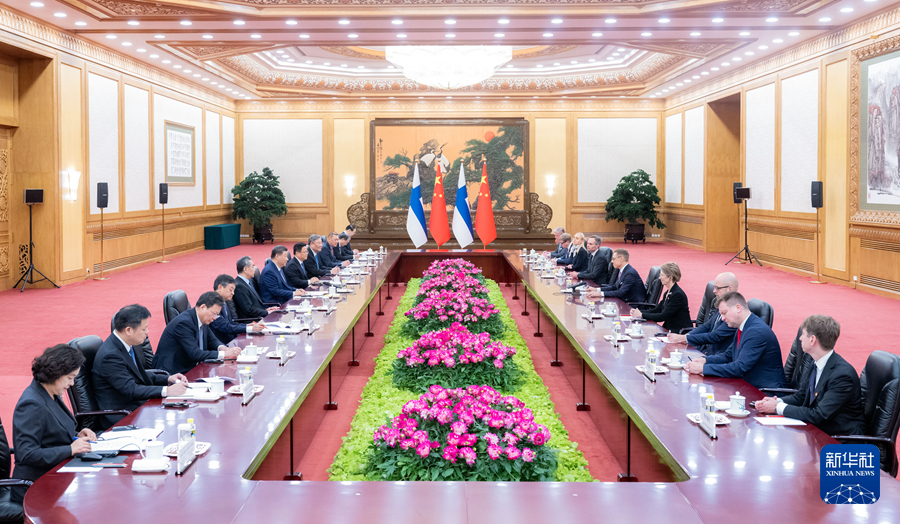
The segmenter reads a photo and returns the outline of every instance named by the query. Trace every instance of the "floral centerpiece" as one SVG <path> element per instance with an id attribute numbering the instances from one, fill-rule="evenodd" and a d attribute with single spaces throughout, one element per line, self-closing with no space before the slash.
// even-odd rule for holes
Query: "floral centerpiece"
<path id="1" fill-rule="evenodd" d="M 441 275 L 455 276 L 464 275 L 468 275 L 476 279 L 483 284 L 485 280 L 481 269 L 477 267 L 471 262 L 461 259 L 445 259 L 432 262 L 429 267 L 423 274 L 423 280 L 426 281 Z"/>
<path id="2" fill-rule="evenodd" d="M 489 290 L 483 285 L 483 282 L 468 274 L 461 272 L 454 273 L 446 273 L 435 275 L 431 278 L 423 281 L 417 293 L 416 300 L 416 305 L 425 300 L 429 295 L 435 292 L 446 291 L 465 291 L 476 297 L 486 299 Z"/>
<path id="3" fill-rule="evenodd" d="M 398 416 L 376 430 L 373 437 L 375 448 L 366 473 L 369 480 L 520 481 L 553 481 L 557 463 L 557 453 L 546 445 L 551 435 L 545 426 L 535 423 L 533 413 L 517 397 L 505 396 L 488 386 L 471 386 L 449 390 L 435 384 L 423 395 L 406 403 Z"/>
<path id="4" fill-rule="evenodd" d="M 519 369 L 511 356 L 516 353 L 516 349 L 497 342 L 491 342 L 489 333 L 473 334 L 458 322 L 454 322 L 449 328 L 424 334 L 411 346 L 401 350 L 394 362 L 392 373 L 395 387 L 418 391 L 428 390 L 431 385 L 437 384 L 447 388 L 462 387 L 472 384 L 486 384 L 504 391 L 512 391 L 519 379 Z"/>
<path id="5" fill-rule="evenodd" d="M 500 310 L 486 298 L 480 298 L 475 296 L 468 291 L 458 291 L 442 290 L 432 292 L 423 300 L 404 313 L 409 319 L 403 328 L 403 334 L 414 338 L 431 331 L 435 331 L 447 328 L 457 321 L 467 327 L 471 332 L 478 333 L 486 332 L 497 338 L 504 332 L 504 326 L 500 318 Z"/>

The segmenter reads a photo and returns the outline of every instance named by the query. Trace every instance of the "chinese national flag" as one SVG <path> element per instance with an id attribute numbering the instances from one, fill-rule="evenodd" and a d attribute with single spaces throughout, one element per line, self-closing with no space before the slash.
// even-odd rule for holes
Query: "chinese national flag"
<path id="1" fill-rule="evenodd" d="M 446 209 L 446 205 L 442 180 L 441 167 L 437 163 L 437 170 L 432 200 L 429 228 L 433 238 L 439 247 L 443 244 L 450 240 L 451 236 Z"/>
<path id="2" fill-rule="evenodd" d="M 485 246 L 496 239 L 496 230 L 489 185 L 486 170 L 486 164 L 484 162 L 480 188 L 478 195 L 478 200 L 475 224 L 474 228 L 479 238 Z"/>

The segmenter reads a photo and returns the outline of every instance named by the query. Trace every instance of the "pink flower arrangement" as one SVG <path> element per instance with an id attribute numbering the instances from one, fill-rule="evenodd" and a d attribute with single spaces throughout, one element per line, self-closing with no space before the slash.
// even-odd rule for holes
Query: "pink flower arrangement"
<path id="1" fill-rule="evenodd" d="M 504 395 L 490 387 L 471 385 L 465 388 L 448 389 L 434 385 L 417 399 L 406 402 L 399 415 L 375 431 L 373 438 L 376 449 L 375 464 L 378 469 L 379 460 L 388 464 L 403 457 L 414 458 L 426 462 L 406 468 L 421 473 L 407 478 L 417 478 L 424 476 L 438 476 L 434 468 L 438 468 L 442 478 L 453 477 L 474 480 L 547 480 L 555 467 L 555 454 L 545 446 L 550 437 L 550 432 L 545 426 L 535 423 L 532 411 L 518 398 Z M 511 468 L 499 465 L 503 461 L 522 463 Z M 391 468 L 390 479 L 401 479 L 402 475 L 394 475 Z M 451 467 L 451 474 L 442 473 Z"/>
<path id="2" fill-rule="evenodd" d="M 487 295 L 488 290 L 479 280 L 464 272 L 460 271 L 455 271 L 437 274 L 431 278 L 423 281 L 417 293 L 417 298 L 427 296 L 436 291 L 448 290 L 451 291 L 465 291 L 471 294 L 480 294 Z"/>
<path id="3" fill-rule="evenodd" d="M 476 267 L 473 263 L 462 259 L 455 259 L 435 260 L 423 274 L 423 278 L 427 280 L 436 276 L 444 274 L 451 274 L 460 273 L 473 276 L 479 279 L 483 279 L 481 269 Z"/>
<path id="4" fill-rule="evenodd" d="M 451 368 L 457 365 L 480 363 L 489 360 L 498 368 L 502 368 L 504 359 L 515 354 L 517 350 L 497 342 L 491 342 L 489 333 L 472 334 L 460 322 L 454 322 L 448 329 L 426 333 L 411 346 L 401 350 L 398 354 L 398 358 L 405 359 L 406 365 L 412 367 L 422 364 L 433 367 L 442 365 Z"/>

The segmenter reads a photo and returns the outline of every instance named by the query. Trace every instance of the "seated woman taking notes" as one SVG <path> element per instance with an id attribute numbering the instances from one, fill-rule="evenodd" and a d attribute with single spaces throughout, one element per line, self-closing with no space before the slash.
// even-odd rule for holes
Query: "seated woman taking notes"
<path id="1" fill-rule="evenodd" d="M 96 440 L 96 434 L 87 427 L 76 434 L 76 420 L 60 397 L 73 383 L 85 359 L 81 351 L 65 344 L 59 344 L 45 350 L 43 354 L 35 358 L 32 364 L 33 381 L 25 390 L 18 401 L 13 416 L 13 440 L 15 452 L 15 466 L 12 478 L 34 481 L 60 463 L 76 454 L 91 451 L 90 441 Z M 22 502 L 27 487 L 14 486 L 10 497 L 17 502 Z"/>
<path id="2" fill-rule="evenodd" d="M 662 322 L 662 327 L 674 333 L 678 333 L 683 328 L 692 327 L 687 296 L 677 284 L 681 277 L 681 273 L 679 267 L 673 261 L 660 266 L 660 281 L 667 290 L 662 301 L 652 309 L 643 312 L 637 309 L 632 309 L 631 314 L 633 318 L 650 320 L 656 322 Z"/>

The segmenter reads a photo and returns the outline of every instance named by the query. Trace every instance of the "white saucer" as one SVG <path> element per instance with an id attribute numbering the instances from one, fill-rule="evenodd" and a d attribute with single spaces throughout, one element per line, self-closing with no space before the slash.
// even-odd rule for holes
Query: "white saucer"
<path id="1" fill-rule="evenodd" d="M 168 470 L 170 466 L 170 460 L 167 458 L 158 460 L 144 459 L 139 459 L 132 462 L 131 468 L 133 472 L 144 473 L 148 473 L 163 472 Z"/>
<path id="2" fill-rule="evenodd" d="M 236 358 L 236 362 L 239 363 L 257 363 L 259 359 L 259 355 L 252 357 L 241 354 Z"/>
<path id="3" fill-rule="evenodd" d="M 748 416 L 751 412 L 747 410 L 745 410 L 742 412 L 736 410 L 728 409 L 724 412 L 730 416 L 740 418 Z"/>
<path id="4" fill-rule="evenodd" d="M 672 369 L 679 370 L 684 368 L 685 367 L 683 363 L 681 364 L 673 364 L 671 363 L 667 364 L 670 369 Z"/>

